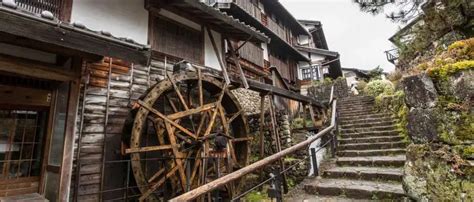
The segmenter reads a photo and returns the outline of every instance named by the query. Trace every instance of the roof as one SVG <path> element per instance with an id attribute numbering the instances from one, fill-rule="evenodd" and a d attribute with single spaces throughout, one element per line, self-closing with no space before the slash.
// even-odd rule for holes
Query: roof
<path id="1" fill-rule="evenodd" d="M 18 7 L 10 6 L 6 6 L 0 3 L 0 33 L 23 37 L 27 39 L 36 41 L 56 47 L 73 51 L 69 53 L 84 53 L 93 55 L 113 57 L 126 60 L 132 62 L 147 65 L 151 54 L 149 46 L 138 43 L 128 38 L 120 38 L 114 37 L 111 33 L 104 31 L 95 31 L 88 29 L 83 24 L 70 24 L 66 22 L 59 21 L 49 11 L 43 11 L 43 15 L 37 15 L 24 10 Z"/>
<path id="2" fill-rule="evenodd" d="M 275 33 L 266 26 L 262 24 L 260 20 L 255 18 L 241 7 L 234 3 L 229 7 L 221 7 L 220 9 L 225 13 L 229 13 L 235 18 L 237 18 L 249 24 L 262 31 L 273 40 L 269 44 L 269 48 L 277 48 L 277 50 L 285 54 L 289 54 L 297 60 L 304 61 L 311 61 L 293 46 L 283 39 L 281 38 Z M 286 47 L 283 49 L 280 47 Z"/>
<path id="3" fill-rule="evenodd" d="M 314 26 L 308 30 L 311 35 L 316 46 L 317 47 L 319 48 L 328 50 L 329 49 L 322 26 L 321 22 L 320 21 L 308 20 L 297 20 L 304 25 L 310 26 Z"/>
<path id="4" fill-rule="evenodd" d="M 405 34 L 410 29 L 415 25 L 421 21 L 422 19 L 423 21 L 423 15 L 419 15 L 414 19 L 412 20 L 406 25 L 389 38 L 389 42 L 390 41 L 393 43 L 395 43 L 396 38 L 401 36 Z"/>
<path id="5" fill-rule="evenodd" d="M 334 51 L 330 51 L 325 49 L 313 48 L 305 47 L 301 46 L 297 46 L 297 49 L 303 51 L 304 51 L 321 55 L 332 57 L 338 57 L 339 55 L 339 53 Z"/>
<path id="6" fill-rule="evenodd" d="M 186 13 L 190 16 L 199 20 L 209 25 L 209 27 L 229 37 L 243 41 L 248 40 L 259 43 L 262 42 L 268 43 L 271 40 L 265 34 L 233 17 L 222 12 L 217 8 L 212 7 L 198 0 L 175 0 L 171 1 L 163 0 L 159 0 L 157 1 L 150 1 L 149 6 L 160 8 L 165 8 L 182 13 Z"/>

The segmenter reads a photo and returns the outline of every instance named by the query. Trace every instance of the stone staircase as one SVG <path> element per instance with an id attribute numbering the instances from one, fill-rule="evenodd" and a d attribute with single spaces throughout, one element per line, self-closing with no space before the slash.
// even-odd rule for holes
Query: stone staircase
<path id="1" fill-rule="evenodd" d="M 311 195 L 341 197 L 357 199 L 391 199 L 400 200 L 405 198 L 405 193 L 401 184 L 403 172 L 403 166 L 405 162 L 405 143 L 396 128 L 395 121 L 389 114 L 376 112 L 373 107 L 374 103 L 374 98 L 365 96 L 354 96 L 339 101 L 338 107 L 340 116 L 340 136 L 338 137 L 339 143 L 337 150 L 337 158 L 322 172 L 322 176 L 311 181 L 304 186 L 306 193 Z"/>

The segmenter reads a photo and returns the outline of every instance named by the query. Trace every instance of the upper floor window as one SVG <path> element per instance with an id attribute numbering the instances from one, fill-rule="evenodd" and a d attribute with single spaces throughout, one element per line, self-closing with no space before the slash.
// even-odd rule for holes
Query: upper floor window
<path id="1" fill-rule="evenodd" d="M 302 79 L 305 80 L 318 80 L 319 78 L 319 66 L 315 65 L 309 68 L 306 68 L 301 70 L 302 75 Z"/>

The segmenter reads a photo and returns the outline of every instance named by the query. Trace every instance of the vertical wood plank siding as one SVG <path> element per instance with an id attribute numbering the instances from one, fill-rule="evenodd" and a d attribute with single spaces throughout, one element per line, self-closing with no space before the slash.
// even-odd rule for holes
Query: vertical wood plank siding
<path id="1" fill-rule="evenodd" d="M 127 175 L 126 171 L 127 167 L 127 162 L 115 162 L 124 158 L 120 153 L 121 140 L 124 123 L 130 111 L 129 103 L 134 102 L 158 81 L 164 78 L 164 58 L 160 56 L 151 62 L 150 66 L 133 65 L 123 61 L 113 59 L 111 73 L 109 82 L 109 58 L 99 63 L 88 63 L 84 65 L 85 71 L 84 80 L 82 84 L 82 90 L 77 118 L 75 143 L 74 170 L 70 197 L 75 196 L 77 201 L 92 201 L 109 200 L 120 198 L 125 194 L 125 190 L 120 190 L 125 184 Z M 167 69 L 171 72 L 173 64 L 177 61 L 167 60 Z M 78 179 L 78 193 L 73 193 Z M 106 125 L 106 111 L 108 111 L 108 119 Z M 80 148 L 78 159 L 77 152 L 79 144 Z M 110 82 L 110 91 L 106 90 Z M 109 99 L 107 102 L 107 92 L 109 92 Z M 77 179 L 75 173 L 80 172 Z M 113 192 L 107 190 L 119 189 Z"/>
<path id="2" fill-rule="evenodd" d="M 241 58 L 246 60 L 260 67 L 263 67 L 264 58 L 263 57 L 263 49 L 255 44 L 250 42 L 248 42 L 238 51 Z M 239 43 L 242 44 L 243 42 Z"/>
<path id="3" fill-rule="evenodd" d="M 193 63 L 200 64 L 204 64 L 203 57 L 204 59 L 204 46 L 203 35 L 201 31 L 195 30 L 163 18 L 154 16 L 152 19 L 153 24 L 149 27 L 152 29 L 152 35 L 151 39 L 152 49 L 156 51 L 177 57 L 182 58 Z"/>
<path id="4" fill-rule="evenodd" d="M 249 0 L 235 0 L 235 3 L 251 15 L 255 18 L 259 20 L 263 19 L 262 18 L 262 13 L 260 9 L 253 3 Z"/>
<path id="5" fill-rule="evenodd" d="M 291 71 L 288 63 L 286 59 L 280 58 L 272 54 L 270 54 L 269 57 L 270 65 L 276 67 L 282 76 L 284 78 L 288 80 L 292 80 L 291 78 L 290 71 Z"/>

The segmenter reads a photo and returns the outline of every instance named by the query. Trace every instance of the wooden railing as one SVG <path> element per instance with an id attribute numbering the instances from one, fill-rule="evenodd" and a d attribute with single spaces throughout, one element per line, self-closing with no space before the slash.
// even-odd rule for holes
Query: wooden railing
<path id="1" fill-rule="evenodd" d="M 256 5 L 252 3 L 248 0 L 234 0 L 235 3 L 251 15 L 255 18 L 261 21 L 262 15 L 261 9 L 256 6 Z"/>
<path id="2" fill-rule="evenodd" d="M 327 106 L 331 106 L 331 122 L 329 126 L 319 132 L 315 135 L 309 137 L 308 139 L 297 144 L 272 155 L 271 155 L 240 169 L 215 180 L 192 190 L 170 200 L 170 202 L 190 201 L 202 195 L 210 192 L 216 189 L 240 178 L 248 174 L 264 168 L 266 166 L 287 156 L 303 149 L 307 149 L 310 144 L 320 139 L 324 136 L 329 135 L 329 140 L 326 144 L 330 144 L 333 158 L 335 156 L 336 150 L 338 143 L 337 137 L 338 133 L 337 100 L 333 99 L 334 98 L 333 94 L 334 88 L 331 88 L 331 98 Z M 248 191 L 236 198 L 238 200 L 240 196 L 244 195 L 244 194 L 250 192 Z M 314 165 L 317 165 L 316 161 L 313 160 Z M 267 182 L 270 180 L 266 180 L 263 182 Z M 264 183 L 259 184 L 263 185 Z"/>
<path id="3" fill-rule="evenodd" d="M 252 43 L 248 42 L 243 47 L 239 49 L 239 53 L 241 58 L 246 60 L 258 66 L 263 67 L 264 65 L 264 58 L 263 49 L 260 47 Z"/>
<path id="4" fill-rule="evenodd" d="M 16 2 L 18 6 L 19 7 L 33 13 L 39 14 L 43 11 L 50 11 L 55 17 L 59 18 L 61 9 L 63 2 L 63 0 L 17 0 Z"/>

